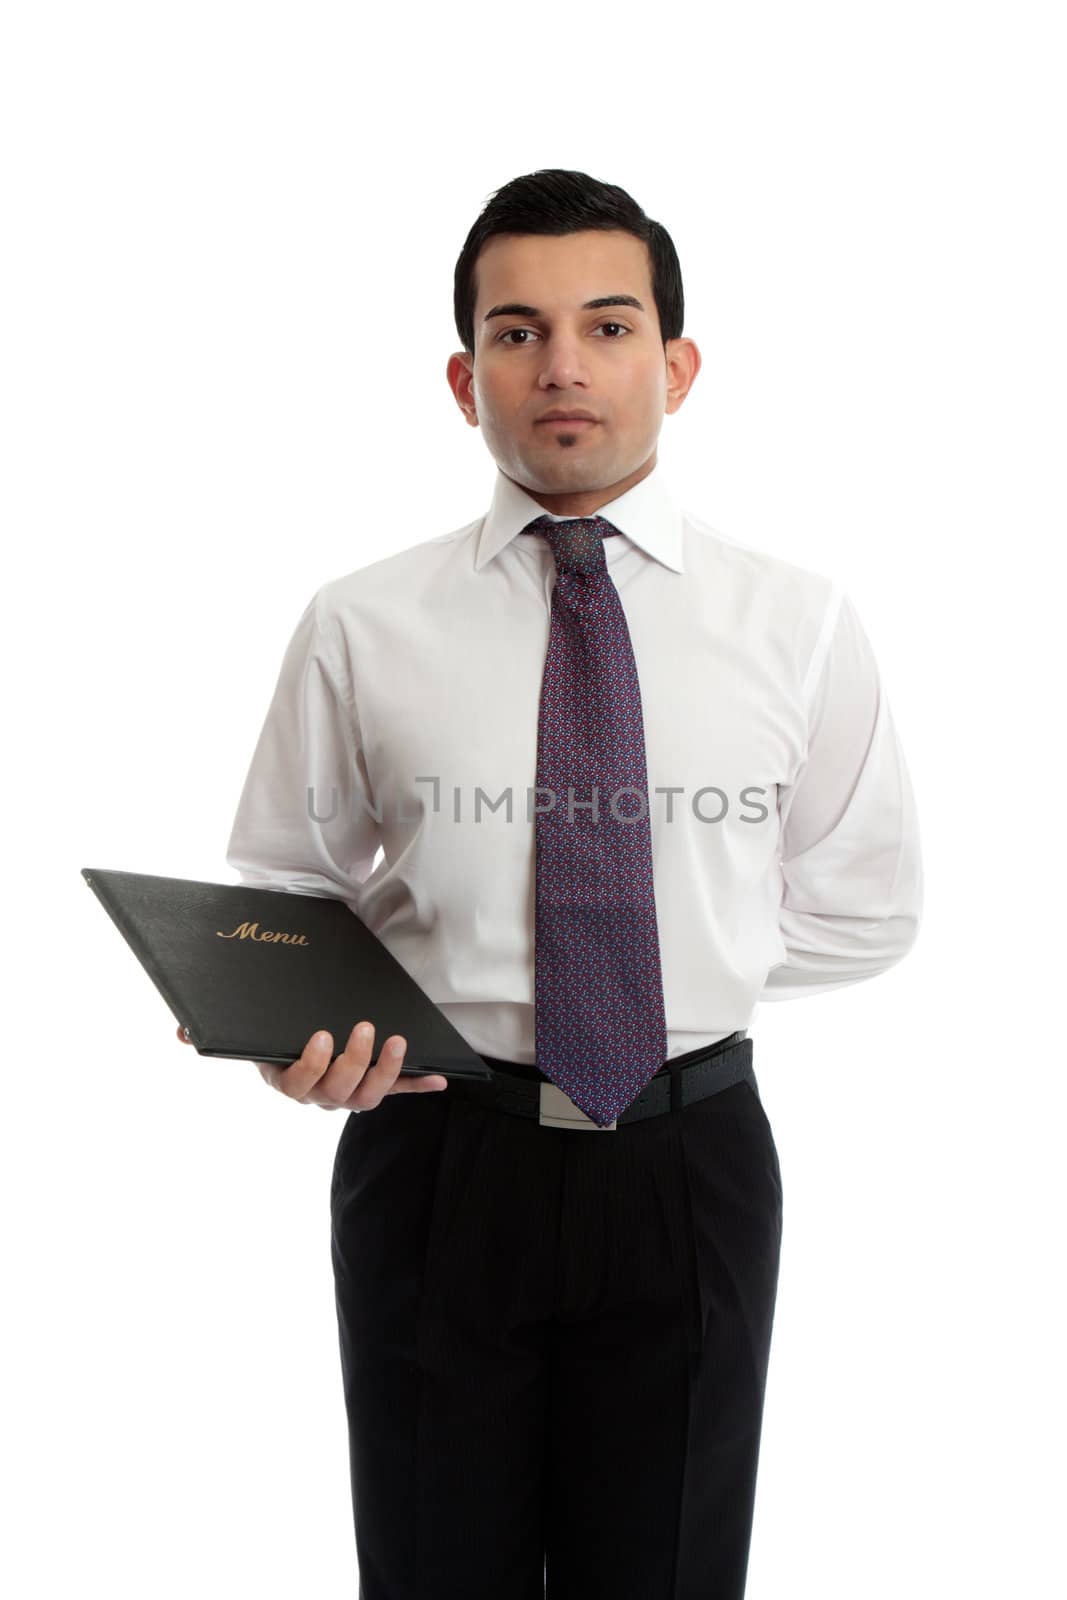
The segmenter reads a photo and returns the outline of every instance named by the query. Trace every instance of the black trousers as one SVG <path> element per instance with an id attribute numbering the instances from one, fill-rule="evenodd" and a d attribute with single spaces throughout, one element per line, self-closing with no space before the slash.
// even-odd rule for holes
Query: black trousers
<path id="1" fill-rule="evenodd" d="M 690 1106 L 604 1132 L 555 1128 L 441 1093 L 387 1096 L 375 1110 L 346 1116 L 331 1177 L 331 1238 L 361 1600 L 742 1600 L 745 1588 L 782 1230 L 781 1174 L 773 1134 L 756 1088 L 743 1080 Z"/>

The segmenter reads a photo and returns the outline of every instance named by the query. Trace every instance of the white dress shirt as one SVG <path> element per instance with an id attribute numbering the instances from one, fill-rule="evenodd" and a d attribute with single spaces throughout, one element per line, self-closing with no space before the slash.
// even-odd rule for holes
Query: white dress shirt
<path id="1" fill-rule="evenodd" d="M 670 1059 L 749 1026 L 756 1002 L 817 994 L 878 975 L 903 957 L 917 936 L 923 877 L 913 791 L 871 648 L 848 596 L 829 578 L 728 539 L 676 505 L 658 464 L 642 481 L 597 511 L 622 532 L 603 541 L 608 567 L 626 615 L 639 676 L 646 748 L 654 884 Z M 546 539 L 519 531 L 545 509 L 498 469 L 490 510 L 467 525 L 399 551 L 327 583 L 310 599 L 291 637 L 239 802 L 225 859 L 245 884 L 340 897 L 376 934 L 477 1052 L 526 1064 L 534 1063 L 535 816 L 538 715 L 556 567 Z M 634 800 L 619 798 L 620 815 L 633 815 Z"/>

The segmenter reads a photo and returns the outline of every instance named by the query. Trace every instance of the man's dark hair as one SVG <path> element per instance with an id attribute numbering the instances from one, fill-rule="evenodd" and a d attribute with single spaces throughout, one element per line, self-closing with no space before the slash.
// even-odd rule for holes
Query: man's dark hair
<path id="1" fill-rule="evenodd" d="M 583 230 L 626 230 L 644 242 L 648 248 L 651 282 L 663 343 L 683 335 L 684 299 L 681 272 L 675 247 L 666 229 L 648 216 L 626 191 L 576 170 L 544 169 L 516 178 L 493 193 L 470 230 L 456 264 L 454 282 L 454 311 L 457 330 L 466 354 L 474 356 L 474 310 L 477 294 L 476 263 L 480 250 L 492 236 L 504 234 L 546 235 L 559 236 Z"/>

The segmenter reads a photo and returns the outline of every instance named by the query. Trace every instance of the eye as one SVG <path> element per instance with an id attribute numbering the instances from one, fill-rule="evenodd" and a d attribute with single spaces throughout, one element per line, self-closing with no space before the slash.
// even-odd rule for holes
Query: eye
<path id="1" fill-rule="evenodd" d="M 503 342 L 509 339 L 512 334 L 519 333 L 530 333 L 536 331 L 526 327 L 515 327 L 507 330 L 499 336 L 497 342 Z M 599 328 L 613 327 L 619 329 L 624 333 L 630 333 L 629 328 L 618 322 L 611 320 L 598 324 Z M 523 341 L 523 345 L 512 345 L 516 348 L 524 347 L 527 341 Z M 616 337 L 607 342 L 619 342 Z"/>

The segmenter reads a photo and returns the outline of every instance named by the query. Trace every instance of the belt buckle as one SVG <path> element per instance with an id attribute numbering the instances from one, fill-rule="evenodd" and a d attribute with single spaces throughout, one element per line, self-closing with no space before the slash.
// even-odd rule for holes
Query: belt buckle
<path id="1" fill-rule="evenodd" d="M 539 1125 L 557 1127 L 586 1131 L 596 1131 L 605 1132 L 617 1130 L 617 1118 L 605 1126 L 600 1125 L 579 1107 L 554 1083 L 546 1081 L 540 1083 Z"/>

